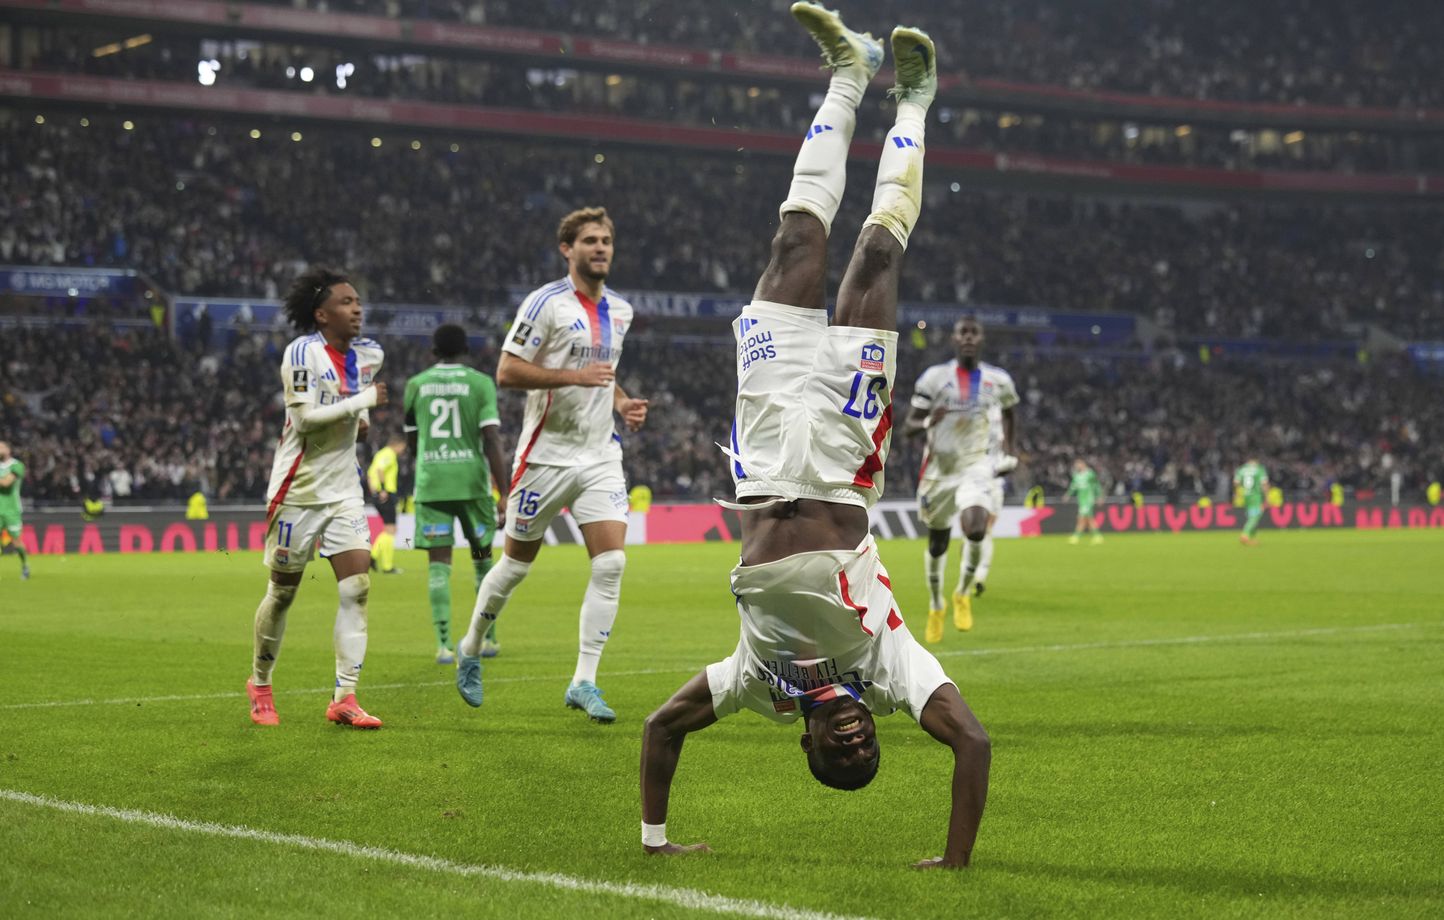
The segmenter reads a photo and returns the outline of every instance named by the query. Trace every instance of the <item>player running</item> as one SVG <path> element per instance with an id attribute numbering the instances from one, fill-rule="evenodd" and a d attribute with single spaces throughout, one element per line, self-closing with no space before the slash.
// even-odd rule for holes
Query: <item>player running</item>
<path id="1" fill-rule="evenodd" d="M 438 645 L 437 664 L 454 663 L 450 638 L 452 553 L 455 521 L 459 520 L 469 547 L 477 593 L 492 565 L 492 546 L 497 525 L 497 511 L 491 488 L 493 480 L 500 495 L 509 483 L 509 469 L 502 455 L 495 384 L 489 376 L 460 363 L 468 348 L 466 331 L 459 325 L 448 324 L 438 327 L 432 336 L 436 364 L 407 381 L 404 398 L 405 430 L 416 459 L 416 505 L 414 546 L 429 551 L 428 594 Z M 494 631 L 484 636 L 479 656 L 492 657 L 498 652 Z"/>
<path id="2" fill-rule="evenodd" d="M 813 3 L 795 3 L 791 10 L 819 42 L 832 75 L 829 90 L 801 147 L 769 262 L 752 300 L 733 324 L 738 343 L 738 387 L 730 458 L 742 522 L 742 559 L 730 576 L 741 620 L 741 638 L 732 656 L 699 672 L 646 720 L 641 761 L 642 844 L 648 853 L 671 854 L 707 848 L 669 843 L 664 829 L 672 781 L 686 736 L 746 707 L 782 724 L 805 720 L 800 744 L 814 777 L 833 788 L 856 789 L 868 784 L 879 766 L 879 749 L 873 716 L 905 709 L 932 736 L 953 750 L 952 807 L 944 856 L 916 864 L 921 867 L 968 865 L 986 796 L 990 751 L 987 736 L 936 659 L 915 641 L 900 618 L 868 524 L 868 510 L 881 495 L 892 422 L 891 396 L 896 357 L 897 288 L 901 261 L 921 204 L 924 120 L 937 86 L 933 42 L 919 30 L 897 27 L 891 37 L 897 72 L 897 118 L 884 144 L 873 201 L 839 290 L 833 324 L 829 325 L 825 301 L 827 237 L 844 188 L 847 152 L 863 92 L 883 60 L 883 47 L 874 38 L 846 29 L 837 14 Z"/>
<path id="3" fill-rule="evenodd" d="M 992 554 L 991 530 L 1001 508 L 1002 477 L 1016 468 L 1014 407 L 1020 402 L 1013 380 L 1006 370 L 979 360 L 985 331 L 975 317 L 963 317 L 956 322 L 951 339 L 957 352 L 953 360 L 927 368 L 917 380 L 904 433 L 910 436 L 927 434 L 917 493 L 919 518 L 929 531 L 924 563 L 930 601 L 925 640 L 930 643 L 942 641 L 944 629 L 943 577 L 953 522 L 956 518 L 966 539 L 952 602 L 955 628 L 968 631 L 973 625 L 970 590 L 981 594 Z M 994 416 L 1001 428 L 1001 440 L 994 440 Z"/>
<path id="4" fill-rule="evenodd" d="M 1071 496 L 1076 497 L 1078 506 L 1075 530 L 1067 542 L 1074 545 L 1078 544 L 1084 531 L 1088 530 L 1092 532 L 1091 543 L 1096 545 L 1104 541 L 1095 517 L 1095 504 L 1102 495 L 1102 487 L 1097 473 L 1081 458 L 1075 459 L 1070 483 L 1063 496 L 1064 501 Z"/>
<path id="5" fill-rule="evenodd" d="M 1256 459 L 1251 457 L 1234 472 L 1233 480 L 1234 486 L 1242 492 L 1246 514 L 1245 524 L 1240 536 L 1240 543 L 1244 545 L 1256 545 L 1258 541 L 1254 535 L 1262 518 L 1265 499 L 1270 484 L 1266 469 Z"/>
<path id="6" fill-rule="evenodd" d="M 4 539 L 3 553 L 18 553 L 21 566 L 21 580 L 30 579 L 28 559 L 22 540 L 23 527 L 21 489 L 26 472 L 25 464 L 13 456 L 8 442 L 0 441 L 0 539 Z"/>
<path id="7" fill-rule="evenodd" d="M 376 536 L 371 549 L 370 568 L 384 574 L 400 574 L 404 571 L 395 566 L 395 544 L 400 458 L 407 449 L 407 442 L 404 437 L 393 435 L 384 447 L 377 451 L 368 467 L 367 478 L 383 528 Z"/>
<path id="8" fill-rule="evenodd" d="M 382 721 L 361 709 L 354 693 L 366 651 L 370 540 L 355 447 L 360 426 L 368 420 L 368 409 L 387 404 L 386 384 L 375 380 L 383 362 L 383 351 L 376 341 L 361 337 L 363 310 L 359 295 L 344 273 L 314 266 L 295 280 L 283 306 L 290 323 L 303 334 L 286 346 L 280 370 L 287 416 L 275 456 L 268 493 L 267 532 L 264 562 L 271 570 L 268 590 L 255 615 L 253 676 L 246 683 L 253 722 L 265 726 L 279 723 L 270 680 L 282 642 L 287 616 L 306 566 L 317 552 L 330 562 L 337 581 L 339 601 L 334 630 L 336 675 L 333 699 L 325 714 L 329 721 L 367 730 L 381 727 Z"/>
<path id="9" fill-rule="evenodd" d="M 629 430 L 638 430 L 646 420 L 648 400 L 631 398 L 615 380 L 623 342 L 633 318 L 633 307 L 605 284 L 613 254 L 613 223 L 603 207 L 573 211 L 562 219 L 558 232 L 559 249 L 568 266 L 567 276 L 530 294 L 521 305 L 505 343 L 497 373 L 499 386 L 528 390 L 524 420 L 509 488 L 503 557 L 482 582 L 468 632 L 458 647 L 457 687 L 464 700 L 474 707 L 482 704 L 481 661 L 483 639 L 536 558 L 548 525 L 567 507 L 579 526 L 591 561 L 591 573 L 580 611 L 578 660 L 564 699 L 565 706 L 582 710 L 594 721 L 609 723 L 617 717 L 596 684 L 599 660 L 616 618 L 625 559 L 628 500 L 613 412 L 620 415 Z"/>

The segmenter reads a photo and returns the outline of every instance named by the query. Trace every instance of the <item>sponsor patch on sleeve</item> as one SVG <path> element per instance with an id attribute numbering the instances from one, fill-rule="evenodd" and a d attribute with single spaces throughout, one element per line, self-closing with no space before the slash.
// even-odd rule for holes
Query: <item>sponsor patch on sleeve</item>
<path id="1" fill-rule="evenodd" d="M 885 350 L 883 346 L 876 344 L 863 345 L 860 358 L 860 366 L 863 371 L 884 371 L 885 359 Z"/>

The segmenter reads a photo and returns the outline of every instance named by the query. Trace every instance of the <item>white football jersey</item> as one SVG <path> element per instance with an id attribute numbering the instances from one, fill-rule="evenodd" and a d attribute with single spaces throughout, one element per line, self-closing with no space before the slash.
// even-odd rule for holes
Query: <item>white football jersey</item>
<path id="1" fill-rule="evenodd" d="M 741 635 L 734 654 L 705 668 L 715 714 L 719 719 L 745 708 L 778 722 L 793 722 L 812 706 L 845 697 L 857 698 L 877 717 L 904 710 L 916 720 L 939 685 L 952 683 L 935 657 L 918 643 L 903 623 L 872 538 L 856 551 L 802 552 L 770 564 L 734 568 L 731 581 L 741 620 Z"/>
<path id="2" fill-rule="evenodd" d="M 522 303 L 502 350 L 548 369 L 578 369 L 597 362 L 609 362 L 615 369 L 621 356 L 623 340 L 635 315 L 630 304 L 609 288 L 604 288 L 602 299 L 594 304 L 574 288 L 568 277 L 533 291 Z M 527 392 L 523 428 L 518 439 L 514 475 L 518 479 L 527 464 L 582 466 L 621 458 L 621 442 L 613 420 L 614 386 L 593 387 L 573 386 Z"/>
<path id="3" fill-rule="evenodd" d="M 352 341 L 349 351 L 342 353 L 329 346 L 319 333 L 299 337 L 286 346 L 280 368 L 287 416 L 274 459 L 268 492 L 268 519 L 281 504 L 301 506 L 328 504 L 363 497 L 355 448 L 360 417 L 347 417 L 303 435 L 295 427 L 293 408 L 305 405 L 325 406 L 333 404 L 371 386 L 382 366 L 383 350 L 377 341 L 364 337 Z"/>
<path id="4" fill-rule="evenodd" d="M 920 480 L 934 481 L 956 477 L 973 464 L 988 458 L 996 451 L 1001 452 L 1001 412 L 1020 402 L 1012 377 L 999 367 L 981 361 L 971 373 L 954 360 L 927 368 L 917 379 L 911 406 L 930 412 L 940 405 L 950 410 L 926 431 L 926 444 Z M 998 440 L 994 448 L 992 419 L 996 413 Z"/>

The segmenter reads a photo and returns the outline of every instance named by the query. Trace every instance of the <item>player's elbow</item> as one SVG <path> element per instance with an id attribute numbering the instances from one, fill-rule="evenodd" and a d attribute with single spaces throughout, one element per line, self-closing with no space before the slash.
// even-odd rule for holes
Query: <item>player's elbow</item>
<path id="1" fill-rule="evenodd" d="M 978 721 L 971 720 L 971 724 L 961 726 L 955 737 L 952 747 L 958 760 L 985 767 L 991 760 L 991 739 Z"/>
<path id="2" fill-rule="evenodd" d="M 666 716 L 666 707 L 664 706 L 649 715 L 644 721 L 643 732 L 644 739 L 665 744 L 673 736 L 669 722 Z"/>
<path id="3" fill-rule="evenodd" d="M 496 378 L 497 386 L 505 388 L 519 388 L 523 386 L 523 382 L 520 378 L 516 359 L 504 352 L 498 364 Z"/>

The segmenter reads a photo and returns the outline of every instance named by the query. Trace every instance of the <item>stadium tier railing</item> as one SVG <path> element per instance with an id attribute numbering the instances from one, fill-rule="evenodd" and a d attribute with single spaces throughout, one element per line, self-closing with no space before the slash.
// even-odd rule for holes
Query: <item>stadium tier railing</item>
<path id="1" fill-rule="evenodd" d="M 0 70 L 0 98 L 65 106 L 164 110 L 299 123 L 324 122 L 461 134 L 484 134 L 567 140 L 589 139 L 652 148 L 678 148 L 736 156 L 738 152 L 793 157 L 798 143 L 792 133 L 747 131 L 605 116 L 564 115 L 514 109 L 408 101 L 321 96 L 281 91 L 208 87 L 193 83 Z M 1182 193 L 1382 196 L 1431 199 L 1444 196 L 1444 175 L 1409 174 L 1375 175 L 1139 165 L 940 146 L 928 151 L 928 170 L 990 179 L 1132 189 L 1165 188 Z M 856 141 L 849 148 L 852 159 L 875 162 L 882 149 L 878 142 Z"/>
<path id="2" fill-rule="evenodd" d="M 504 27 L 384 17 L 205 0 L 0 0 L 0 8 L 32 19 L 94 25 L 124 23 L 140 28 L 186 29 L 211 37 L 270 37 L 335 44 L 348 42 L 418 52 L 520 57 L 553 66 L 656 70 L 763 81 L 818 83 L 815 61 L 773 55 L 722 51 Z M 955 103 L 1010 107 L 1019 111 L 1063 111 L 1120 117 L 1166 117 L 1184 122 L 1396 131 L 1437 130 L 1444 125 L 1444 110 L 1206 100 L 1075 88 L 981 77 L 973 79 L 945 74 L 939 79 L 940 98 Z M 876 78 L 883 85 L 891 85 L 892 75 L 886 70 Z"/>

